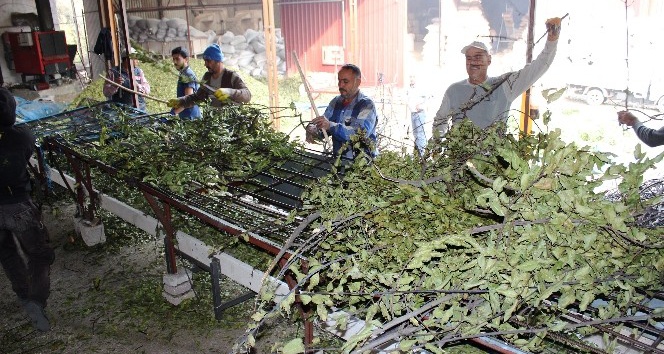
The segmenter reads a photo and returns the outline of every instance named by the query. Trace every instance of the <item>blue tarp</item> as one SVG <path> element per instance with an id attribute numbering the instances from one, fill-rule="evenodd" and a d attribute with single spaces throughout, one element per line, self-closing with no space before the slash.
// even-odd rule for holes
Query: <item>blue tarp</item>
<path id="1" fill-rule="evenodd" d="M 24 99 L 20 97 L 15 97 L 17 104 L 16 112 L 17 114 L 17 123 L 22 122 L 27 122 L 43 118 L 60 113 L 66 109 L 67 104 L 55 102 L 38 100 L 32 101 Z"/>

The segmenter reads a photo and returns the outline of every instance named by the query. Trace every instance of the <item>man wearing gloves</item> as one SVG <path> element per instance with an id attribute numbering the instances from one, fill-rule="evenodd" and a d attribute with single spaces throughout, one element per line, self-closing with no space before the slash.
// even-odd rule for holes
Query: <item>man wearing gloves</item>
<path id="1" fill-rule="evenodd" d="M 232 102 L 237 103 L 248 103 L 251 99 L 251 93 L 239 75 L 233 71 L 224 68 L 223 61 L 224 57 L 218 44 L 215 43 L 207 47 L 203 54 L 205 66 L 209 70 L 203 76 L 200 89 L 194 93 L 186 96 L 169 100 L 168 106 L 176 109 L 182 107 L 192 107 L 196 102 L 203 101 L 211 95 L 215 98 L 211 102 L 212 107 L 221 107 Z"/>
<path id="2" fill-rule="evenodd" d="M 5 88 L 0 88 L 0 172 L 0 234 L 0 262 L 23 308 L 29 317 L 34 328 L 43 332 L 50 331 L 50 323 L 44 312 L 50 292 L 50 267 L 55 257 L 53 249 L 49 246 L 49 237 L 41 218 L 41 213 L 31 198 L 31 185 L 28 170 L 28 162 L 35 149 L 35 135 L 25 126 L 16 126 L 16 102 L 11 93 Z"/>
<path id="3" fill-rule="evenodd" d="M 179 73 L 176 89 L 177 98 L 193 94 L 199 90 L 199 84 L 196 75 L 189 65 L 189 53 L 185 48 L 178 46 L 172 50 L 172 60 L 175 67 Z M 201 117 L 199 106 L 195 105 L 189 108 L 183 107 L 175 108 L 170 112 L 173 114 L 177 114 L 182 119 L 190 120 L 197 119 Z"/>
<path id="4" fill-rule="evenodd" d="M 551 18 L 546 21 L 548 37 L 544 48 L 537 58 L 520 70 L 503 74 L 497 77 L 488 77 L 487 72 L 488 67 L 491 63 L 491 56 L 487 46 L 481 42 L 473 42 L 464 47 L 460 52 L 465 55 L 468 78 L 450 85 L 446 91 L 439 109 L 435 117 L 433 128 L 434 132 L 439 131 L 441 136 L 445 134 L 453 124 L 467 118 L 482 130 L 498 121 L 505 121 L 509 117 L 510 107 L 514 99 L 523 93 L 547 71 L 555 58 L 561 26 L 561 18 Z"/>

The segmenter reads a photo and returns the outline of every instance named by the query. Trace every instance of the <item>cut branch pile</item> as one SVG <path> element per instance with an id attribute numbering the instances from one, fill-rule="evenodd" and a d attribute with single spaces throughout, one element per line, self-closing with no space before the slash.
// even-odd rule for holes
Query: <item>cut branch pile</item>
<path id="1" fill-rule="evenodd" d="M 247 335 L 238 342 L 237 351 L 253 344 L 264 321 L 275 316 L 290 314 L 292 303 L 299 302 L 311 309 L 310 320 L 329 321 L 331 313 L 341 310 L 347 315 L 334 318 L 337 328 L 343 331 L 353 319 L 365 320 L 365 326 L 336 351 L 362 353 L 393 341 L 401 351 L 424 349 L 438 354 L 447 343 L 491 334 L 529 351 L 540 351 L 547 334 L 572 334 L 577 338 L 596 331 L 595 326 L 660 319 L 663 315 L 658 311 L 636 314 L 635 305 L 660 287 L 664 261 L 662 228 L 640 228 L 636 218 L 659 198 L 641 199 L 642 173 L 664 158 L 664 153 L 650 160 L 636 148 L 635 162 L 626 167 L 611 163 L 608 154 L 592 152 L 560 140 L 560 131 L 515 139 L 501 125 L 481 132 L 467 121 L 454 126 L 444 141 L 431 145 L 431 155 L 424 165 L 408 156 L 383 152 L 372 166 L 360 158 L 341 181 L 333 175 L 309 190 L 302 215 L 321 213 L 312 239 L 296 251 L 309 260 L 305 269 L 293 261 L 288 268 L 299 284 L 280 304 L 271 305 L 272 291 L 266 287 Z M 611 199 L 594 191 L 604 183 L 619 180 L 620 198 Z M 295 338 L 281 347 L 284 353 L 293 353 L 303 348 L 303 338 Z M 563 319 L 577 313 L 591 316 L 577 324 Z M 616 345 L 615 338 L 608 338 L 607 349 Z"/>

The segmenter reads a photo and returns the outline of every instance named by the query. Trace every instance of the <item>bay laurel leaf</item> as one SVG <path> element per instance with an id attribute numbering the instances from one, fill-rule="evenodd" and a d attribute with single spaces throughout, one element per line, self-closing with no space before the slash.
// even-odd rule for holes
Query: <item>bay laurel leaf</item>
<path id="1" fill-rule="evenodd" d="M 517 266 L 517 270 L 518 269 L 525 272 L 530 272 L 535 270 L 541 267 L 541 264 L 536 260 L 529 260 L 527 261 L 522 263 Z"/>
<path id="2" fill-rule="evenodd" d="M 304 353 L 305 351 L 305 347 L 302 338 L 295 338 L 285 344 L 281 351 L 284 354 L 295 354 Z"/>
<path id="3" fill-rule="evenodd" d="M 312 298 L 310 295 L 303 294 L 299 296 L 301 302 L 305 305 L 309 304 L 311 302 Z"/>
<path id="4" fill-rule="evenodd" d="M 551 178 L 540 178 L 533 186 L 533 187 L 541 190 L 551 190 L 553 187 L 553 179 Z"/>
<path id="5" fill-rule="evenodd" d="M 563 290 L 562 295 L 559 297 L 558 302 L 558 306 L 561 310 L 572 304 L 576 300 L 575 291 L 570 288 L 568 288 Z"/>
<path id="6" fill-rule="evenodd" d="M 409 352 L 413 345 L 417 343 L 417 340 L 403 340 L 399 342 L 399 350 L 403 352 Z"/>

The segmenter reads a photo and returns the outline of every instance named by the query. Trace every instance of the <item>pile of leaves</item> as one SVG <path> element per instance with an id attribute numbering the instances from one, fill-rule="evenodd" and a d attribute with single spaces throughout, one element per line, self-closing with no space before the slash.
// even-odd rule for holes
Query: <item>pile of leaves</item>
<path id="1" fill-rule="evenodd" d="M 196 185 L 211 189 L 225 190 L 224 186 L 229 180 L 240 179 L 269 167 L 291 156 L 298 145 L 289 141 L 288 135 L 272 131 L 269 110 L 265 107 L 254 105 L 232 105 L 219 109 L 205 109 L 201 120 L 184 121 L 175 116 L 157 116 L 148 124 L 137 124 L 128 118 L 105 123 L 96 146 L 92 149 L 87 148 L 82 153 L 116 168 L 123 177 L 133 178 L 167 188 L 174 193 L 182 193 L 186 187 Z"/>
<path id="2" fill-rule="evenodd" d="M 664 264 L 660 229 L 640 228 L 635 217 L 662 198 L 641 199 L 642 173 L 664 158 L 664 153 L 650 160 L 636 148 L 635 162 L 627 166 L 613 164 L 608 155 L 561 141 L 559 131 L 515 138 L 500 125 L 481 131 L 466 121 L 455 126 L 442 141 L 431 143 L 425 160 L 394 152 L 384 152 L 371 163 L 362 158 L 346 169 L 344 179 L 332 174 L 307 191 L 305 207 L 297 214 L 306 220 L 300 229 L 309 234 L 309 240 L 293 252 L 307 259 L 307 267 L 302 269 L 297 256 L 277 276 L 294 276 L 298 286 L 282 301 L 274 305 L 274 290 L 265 287 L 249 330 L 237 349 L 254 345 L 260 326 L 274 316 L 291 315 L 296 301 L 311 310 L 310 320 L 328 321 L 330 313 L 342 309 L 346 314 L 333 320 L 342 331 L 354 317 L 364 320 L 367 326 L 338 349 L 345 352 L 362 352 L 390 342 L 398 342 L 400 351 L 426 349 L 439 354 L 446 344 L 476 336 L 495 335 L 526 350 L 539 351 L 548 332 L 586 334 L 593 330 L 561 320 L 562 313 L 591 311 L 597 323 L 636 320 L 634 305 L 660 286 Z M 191 183 L 222 189 L 224 182 L 262 169 L 276 159 L 289 157 L 294 147 L 285 135 L 271 131 L 266 112 L 255 106 L 240 106 L 221 111 L 212 110 L 199 122 L 156 121 L 150 126 L 122 125 L 123 140 L 102 135 L 98 147 L 85 153 L 120 168 L 125 174 L 180 192 Z M 619 181 L 619 197 L 610 200 L 596 191 L 603 183 Z M 285 354 L 304 350 L 303 338 L 295 338 L 281 347 Z M 655 312 L 641 316 L 640 320 L 662 318 L 662 314 Z"/>
<path id="3" fill-rule="evenodd" d="M 481 132 L 468 121 L 455 125 L 442 141 L 430 144 L 426 160 L 384 151 L 371 165 L 361 158 L 346 171 L 343 180 L 331 175 L 309 190 L 301 217 L 309 216 L 301 227 L 311 233 L 309 241 L 293 251 L 308 260 L 305 268 L 295 256 L 277 276 L 293 275 L 298 286 L 274 306 L 274 290 L 265 286 L 246 336 L 237 342 L 237 352 L 254 345 L 262 324 L 272 317 L 293 315 L 292 305 L 300 303 L 310 311 L 306 316 L 315 321 L 331 320 L 330 314 L 342 310 L 344 315 L 333 317 L 338 330 L 345 330 L 352 318 L 364 320 L 366 326 L 335 351 L 361 353 L 394 342 L 402 352 L 423 349 L 440 354 L 445 344 L 491 334 L 529 351 L 541 351 L 544 338 L 551 332 L 584 335 L 594 329 L 562 320 L 560 316 L 571 312 L 592 313 L 597 323 L 655 320 L 664 316 L 658 311 L 637 318 L 634 306 L 650 292 L 660 289 L 664 258 L 661 229 L 639 228 L 633 217 L 662 198 L 642 200 L 639 195 L 642 173 L 664 157 L 664 153 L 650 160 L 636 148 L 635 161 L 627 166 L 612 164 L 608 155 L 561 141 L 560 131 L 517 138 L 504 134 L 505 127 L 500 124 Z M 618 182 L 621 198 L 610 200 L 596 191 L 603 183 Z M 280 347 L 285 354 L 304 351 L 303 338 L 295 338 Z M 608 351 L 617 344 L 607 339 Z"/>

